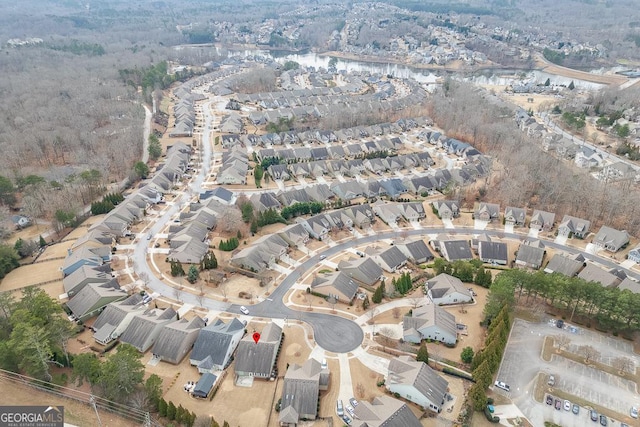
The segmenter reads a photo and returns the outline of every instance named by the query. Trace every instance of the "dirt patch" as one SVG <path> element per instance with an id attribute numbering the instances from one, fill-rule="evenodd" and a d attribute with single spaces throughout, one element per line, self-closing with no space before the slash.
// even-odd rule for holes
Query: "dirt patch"
<path id="1" fill-rule="evenodd" d="M 377 383 L 384 378 L 379 374 L 371 370 L 356 358 L 353 358 L 349 360 L 351 375 L 353 382 L 353 396 L 358 400 L 364 400 L 369 401 L 377 396 L 385 394 L 384 387 L 378 387 Z"/>

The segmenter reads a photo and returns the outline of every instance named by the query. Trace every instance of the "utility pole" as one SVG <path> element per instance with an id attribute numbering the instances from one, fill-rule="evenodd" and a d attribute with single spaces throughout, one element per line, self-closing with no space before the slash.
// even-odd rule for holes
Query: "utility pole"
<path id="1" fill-rule="evenodd" d="M 94 396 L 92 395 L 90 395 L 89 402 L 95 411 L 98 422 L 98 426 L 100 426 L 101 427 L 102 425 L 99 414 L 97 408 Z"/>

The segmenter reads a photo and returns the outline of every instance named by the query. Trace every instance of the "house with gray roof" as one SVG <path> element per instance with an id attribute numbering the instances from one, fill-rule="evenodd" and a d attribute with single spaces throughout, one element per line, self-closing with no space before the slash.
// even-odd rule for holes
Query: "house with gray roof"
<path id="1" fill-rule="evenodd" d="M 376 221 L 374 213 L 369 204 L 362 204 L 348 207 L 344 209 L 345 214 L 352 219 L 354 225 L 362 229 L 368 227 Z"/>
<path id="2" fill-rule="evenodd" d="M 192 392 L 191 391 L 192 396 L 205 399 L 209 397 L 218 378 L 216 375 L 206 372 L 208 373 L 204 373 L 196 384 Z"/>
<path id="3" fill-rule="evenodd" d="M 416 417 L 406 403 L 386 395 L 382 395 L 374 398 L 371 402 L 361 401 L 354 409 L 356 418 L 353 421 L 352 427 L 421 427 L 422 425 L 418 418 Z"/>
<path id="4" fill-rule="evenodd" d="M 412 262 L 416 264 L 421 264 L 429 261 L 433 259 L 434 257 L 426 244 L 423 240 L 419 239 L 420 240 L 396 242 L 395 246 Z"/>
<path id="5" fill-rule="evenodd" d="M 569 237 L 572 235 L 578 238 L 584 239 L 588 235 L 590 227 L 590 221 L 574 217 L 567 215 L 565 215 L 562 220 L 558 227 L 558 235 L 564 237 Z"/>
<path id="6" fill-rule="evenodd" d="M 231 258 L 231 263 L 239 267 L 251 270 L 255 272 L 260 272 L 270 267 L 278 260 L 287 253 L 289 245 L 282 237 L 276 234 L 272 234 L 263 236 L 254 242 L 254 244 L 234 254 Z"/>
<path id="7" fill-rule="evenodd" d="M 250 200 L 255 210 L 259 212 L 263 212 L 269 209 L 274 209 L 278 210 L 282 207 L 281 203 L 273 192 L 264 192 L 262 193 L 255 193 L 250 196 Z"/>
<path id="8" fill-rule="evenodd" d="M 368 253 L 375 262 L 384 270 L 390 273 L 394 273 L 401 268 L 408 262 L 408 258 L 399 248 L 394 245 L 384 250 L 367 249 L 366 253 Z"/>
<path id="9" fill-rule="evenodd" d="M 403 340 L 419 344 L 423 339 L 428 339 L 442 342 L 451 345 L 455 345 L 457 341 L 457 328 L 454 316 L 433 302 L 413 310 L 411 316 L 405 316 L 403 320 Z"/>
<path id="10" fill-rule="evenodd" d="M 129 325 L 136 314 L 140 314 L 147 310 L 146 306 L 142 303 L 143 297 L 138 292 L 121 301 L 109 303 L 95 321 L 92 327 L 94 331 L 94 339 L 100 344 L 105 345 L 118 338 Z"/>
<path id="11" fill-rule="evenodd" d="M 76 250 L 68 249 L 68 255 L 65 259 L 62 268 L 63 275 L 68 276 L 83 266 L 98 267 L 110 261 L 111 257 L 111 246 L 90 247 L 84 246 Z"/>
<path id="12" fill-rule="evenodd" d="M 414 403 L 426 410 L 428 409 L 436 413 L 440 413 L 445 402 L 449 386 L 448 382 L 436 371 L 423 362 L 417 361 L 407 355 L 396 357 L 390 361 L 387 375 L 385 379 L 385 385 L 392 394 L 398 393 L 401 397 Z"/>
<path id="13" fill-rule="evenodd" d="M 552 273 L 558 273 L 570 277 L 576 276 L 582 268 L 586 266 L 585 258 L 580 254 L 564 254 L 556 253 L 551 259 L 544 269 L 544 272 L 551 274 Z"/>
<path id="14" fill-rule="evenodd" d="M 255 378 L 268 379 L 274 375 L 278 350 L 281 344 L 282 336 L 282 329 L 271 321 L 261 332 L 260 340 L 256 343 L 251 336 L 247 335 L 239 343 L 235 359 L 235 372 L 236 378 L 241 377 L 250 377 Z"/>
<path id="15" fill-rule="evenodd" d="M 460 206 L 457 201 L 449 200 L 437 200 L 432 203 L 432 207 L 436 210 L 437 214 L 441 219 L 446 220 L 451 220 L 455 218 L 459 217 L 460 211 Z"/>
<path id="16" fill-rule="evenodd" d="M 153 355 L 161 360 L 174 364 L 179 364 L 191 349 L 198 336 L 200 331 L 205 325 L 204 320 L 197 316 L 189 320 L 184 318 L 165 324 L 161 329 L 152 350 Z"/>
<path id="17" fill-rule="evenodd" d="M 630 250 L 626 258 L 636 263 L 640 263 L 640 243 L 639 245 Z"/>
<path id="18" fill-rule="evenodd" d="M 298 223 L 307 231 L 309 236 L 315 239 L 319 240 L 323 240 L 327 237 L 330 230 L 333 224 L 323 215 L 316 215 L 305 219 L 301 218 L 297 219 Z"/>
<path id="19" fill-rule="evenodd" d="M 505 209 L 504 219 L 506 225 L 512 225 L 517 227 L 521 227 L 525 225 L 526 215 L 526 210 L 522 208 L 519 208 L 508 206 Z"/>
<path id="20" fill-rule="evenodd" d="M 87 284 L 110 284 L 110 287 L 114 287 L 113 283 L 117 284 L 116 279 L 112 276 L 111 267 L 107 264 L 98 266 L 83 265 L 67 276 L 63 278 L 63 287 L 69 299 L 82 290 Z"/>
<path id="21" fill-rule="evenodd" d="M 552 229 L 555 223 L 555 213 L 538 210 L 534 210 L 530 220 L 529 226 L 531 229 L 548 232 Z"/>
<path id="22" fill-rule="evenodd" d="M 210 191 L 210 197 L 215 199 L 222 203 L 229 205 L 233 204 L 235 201 L 234 193 L 230 191 L 225 188 L 220 186 Z M 202 200 L 202 195 L 201 198 Z"/>
<path id="23" fill-rule="evenodd" d="M 338 301 L 348 303 L 352 301 L 358 289 L 358 284 L 343 272 L 339 271 L 337 272 L 333 272 L 315 275 L 310 286 L 314 291 L 330 297 L 334 298 Z"/>
<path id="24" fill-rule="evenodd" d="M 448 261 L 452 262 L 458 260 L 469 260 L 473 259 L 473 255 L 468 241 L 464 240 L 445 240 L 439 242 L 439 246 L 442 256 Z"/>
<path id="25" fill-rule="evenodd" d="M 474 212 L 473 218 L 478 220 L 490 222 L 494 221 L 499 219 L 500 215 L 500 209 L 499 205 L 495 204 L 481 202 L 478 206 Z"/>
<path id="26" fill-rule="evenodd" d="M 351 258 L 340 261 L 338 265 L 338 269 L 350 278 L 368 285 L 372 285 L 383 278 L 383 271 L 381 267 L 374 262 L 371 258 L 367 257 Z"/>
<path id="27" fill-rule="evenodd" d="M 330 188 L 332 192 L 336 195 L 336 197 L 345 201 L 349 201 L 355 199 L 364 195 L 364 189 L 363 185 L 353 179 L 352 181 L 341 182 L 333 183 Z"/>
<path id="28" fill-rule="evenodd" d="M 99 222 L 90 228 L 88 232 L 74 242 L 71 247 L 73 251 L 84 245 L 91 247 L 110 246 L 115 245 L 115 236 L 111 230 L 100 222 Z"/>
<path id="29" fill-rule="evenodd" d="M 604 287 L 616 287 L 621 283 L 622 279 L 617 275 L 603 269 L 591 263 L 587 263 L 586 267 L 578 274 L 578 277 L 586 281 L 591 282 L 596 282 L 600 284 Z"/>
<path id="30" fill-rule="evenodd" d="M 508 261 L 508 248 L 506 243 L 499 242 L 485 241 L 480 241 L 478 244 L 478 255 L 481 260 L 486 263 L 502 265 L 507 265 Z"/>
<path id="31" fill-rule="evenodd" d="M 627 290 L 633 293 L 640 294 L 640 283 L 636 282 L 629 277 L 627 277 L 618 285 L 618 289 L 621 291 Z"/>
<path id="32" fill-rule="evenodd" d="M 433 304 L 440 305 L 456 304 L 465 303 L 469 303 L 473 301 L 473 297 L 471 293 L 461 280 L 445 273 L 442 273 L 425 282 L 425 289 L 428 296 L 433 302 Z"/>
<path id="33" fill-rule="evenodd" d="M 190 365 L 197 366 L 200 373 L 219 371 L 224 369 L 229 365 L 232 355 L 236 349 L 245 332 L 245 324 L 235 318 L 226 323 L 222 319 L 218 319 L 200 330 L 194 343 L 193 350 L 190 356 Z"/>
<path id="34" fill-rule="evenodd" d="M 298 425 L 302 420 L 315 420 L 318 414 L 317 413 L 319 405 L 319 397 L 320 391 L 328 390 L 330 373 L 328 368 L 323 369 L 321 364 L 317 360 L 310 358 L 303 365 L 293 364 L 288 367 L 285 375 L 281 400 L 281 409 L 279 413 L 279 421 L 281 426 L 294 427 Z"/>
<path id="35" fill-rule="evenodd" d="M 520 244 L 514 264 L 524 267 L 535 269 L 539 269 L 541 266 L 546 252 L 544 244 L 539 240 L 526 240 Z"/>
<path id="36" fill-rule="evenodd" d="M 421 177 L 417 177 L 405 178 L 403 181 L 403 185 L 411 192 L 416 195 L 423 194 L 427 194 L 437 189 L 438 187 L 436 180 L 429 176 L 423 176 Z"/>
<path id="37" fill-rule="evenodd" d="M 121 290 L 118 284 L 115 280 L 103 283 L 90 283 L 85 286 L 70 299 L 66 304 L 73 315 L 79 320 L 83 322 L 92 317 L 98 314 L 110 303 L 123 300 L 129 296 L 124 290 Z"/>
<path id="38" fill-rule="evenodd" d="M 629 242 L 630 238 L 628 232 L 624 230 L 620 231 L 607 226 L 602 226 L 598 232 L 594 237 L 592 242 L 599 248 L 615 253 L 626 246 Z"/>
<path id="39" fill-rule="evenodd" d="M 275 164 L 271 165 L 267 168 L 267 171 L 273 180 L 282 180 L 282 181 L 291 179 L 291 175 L 290 175 L 286 164 Z"/>
<path id="40" fill-rule="evenodd" d="M 163 327 L 169 323 L 176 319 L 177 313 L 171 308 L 162 309 L 154 308 L 135 315 L 120 337 L 120 341 L 131 345 L 136 348 L 141 352 L 145 352 L 154 345 Z"/>
<path id="41" fill-rule="evenodd" d="M 309 238 L 309 232 L 304 228 L 302 224 L 298 223 L 287 226 L 283 229 L 276 233 L 285 240 L 290 246 L 295 247 L 303 247 L 308 242 Z"/>

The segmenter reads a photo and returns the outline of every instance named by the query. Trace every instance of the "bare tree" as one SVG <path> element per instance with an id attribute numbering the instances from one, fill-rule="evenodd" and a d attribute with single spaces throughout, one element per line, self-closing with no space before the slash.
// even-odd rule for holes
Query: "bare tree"
<path id="1" fill-rule="evenodd" d="M 392 314 L 394 319 L 398 319 L 400 318 L 401 312 L 400 308 L 396 307 L 395 306 L 392 310 Z"/>
<path id="2" fill-rule="evenodd" d="M 582 355 L 584 357 L 585 363 L 589 363 L 590 361 L 594 361 L 600 358 L 601 355 L 599 351 L 592 346 L 590 345 L 583 345 L 578 348 L 578 354 Z"/>
<path id="3" fill-rule="evenodd" d="M 205 296 L 203 293 L 199 293 L 201 294 L 196 295 L 196 299 L 199 305 L 199 307 L 204 307 Z"/>
<path id="4" fill-rule="evenodd" d="M 139 279 L 142 281 L 144 287 L 146 288 L 150 281 L 150 278 L 148 273 L 143 271 L 138 274 Z"/>
<path id="5" fill-rule="evenodd" d="M 413 296 L 415 297 L 411 297 L 410 299 L 413 309 L 416 309 L 423 301 L 424 303 L 424 297 L 422 296 Z"/>
<path id="6" fill-rule="evenodd" d="M 378 309 L 374 307 L 375 308 L 373 308 L 367 312 L 367 317 L 370 319 L 366 322 L 371 325 L 372 325 L 372 339 L 375 335 L 375 322 L 374 318 L 378 313 Z"/>
<path id="7" fill-rule="evenodd" d="M 335 310 L 335 305 L 336 305 L 338 301 L 336 297 L 332 296 L 330 296 L 327 298 L 327 302 L 331 305 L 332 311 L 333 313 Z"/>
<path id="8" fill-rule="evenodd" d="M 555 343 L 558 348 L 559 351 L 561 351 L 565 348 L 569 346 L 571 342 L 571 340 L 567 335 L 563 334 L 559 334 L 554 337 L 554 339 Z"/>
<path id="9" fill-rule="evenodd" d="M 242 215 L 240 211 L 237 207 L 233 206 L 228 206 L 223 209 L 218 218 L 217 229 L 225 233 L 229 233 L 234 232 L 238 230 L 243 226 Z"/>
<path id="10" fill-rule="evenodd" d="M 358 383 L 356 386 L 356 395 L 359 399 L 363 399 L 365 397 L 365 393 L 366 389 L 364 385 L 362 383 Z"/>
<path id="11" fill-rule="evenodd" d="M 384 351 L 388 347 L 392 348 L 396 348 L 397 344 L 397 340 L 393 338 L 394 332 L 391 328 L 387 327 L 382 327 L 379 332 L 378 340 L 382 345 Z"/>
<path id="12" fill-rule="evenodd" d="M 621 356 L 623 357 L 617 357 L 612 360 L 612 366 L 618 370 L 618 372 L 622 374 L 627 373 L 633 374 L 635 371 L 635 364 L 633 360 L 627 357 Z"/>
<path id="13" fill-rule="evenodd" d="M 219 284 L 218 288 L 225 301 L 227 300 L 227 286 L 225 282 L 223 282 Z"/>
<path id="14" fill-rule="evenodd" d="M 147 392 L 143 389 L 137 389 L 129 398 L 129 403 L 132 407 L 140 410 L 145 411 L 149 410 L 151 406 L 149 398 Z"/>
<path id="15" fill-rule="evenodd" d="M 181 297 L 183 293 L 182 286 L 178 286 L 173 288 L 173 293 L 174 297 L 177 301 L 181 302 Z"/>

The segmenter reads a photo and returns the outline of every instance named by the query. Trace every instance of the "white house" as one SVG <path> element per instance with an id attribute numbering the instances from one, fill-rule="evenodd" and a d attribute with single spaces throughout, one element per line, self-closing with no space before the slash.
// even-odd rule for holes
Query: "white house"
<path id="1" fill-rule="evenodd" d="M 403 398 L 415 403 L 423 408 L 437 413 L 441 412 L 448 390 L 448 382 L 435 371 L 423 362 L 418 362 L 406 355 L 394 358 L 390 361 L 388 374 L 385 383 L 388 389 L 392 393 L 397 393 Z"/>
<path id="2" fill-rule="evenodd" d="M 427 291 L 427 294 L 434 304 L 441 305 L 465 303 L 474 301 L 471 293 L 461 280 L 445 273 L 443 273 L 425 282 L 425 287 Z"/>

